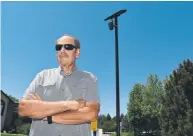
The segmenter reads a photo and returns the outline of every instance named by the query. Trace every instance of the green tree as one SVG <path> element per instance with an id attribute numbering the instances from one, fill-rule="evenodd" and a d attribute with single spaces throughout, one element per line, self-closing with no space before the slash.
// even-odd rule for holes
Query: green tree
<path id="1" fill-rule="evenodd" d="M 19 113 L 14 113 L 13 115 L 13 119 L 11 124 L 9 128 L 6 129 L 6 131 L 8 131 L 10 133 L 14 133 L 23 134 L 27 135 L 29 132 L 31 124 L 32 119 L 27 117 L 22 117 L 17 114 Z M 7 94 L 7 96 L 9 96 L 16 104 L 18 101 L 19 100 L 15 97 Z"/>
<path id="2" fill-rule="evenodd" d="M 116 128 L 116 124 L 115 121 L 111 120 L 111 121 L 108 120 L 104 122 L 103 127 L 103 131 L 106 132 L 114 132 Z"/>
<path id="3" fill-rule="evenodd" d="M 147 79 L 147 83 L 143 85 L 141 84 L 135 84 L 130 94 L 128 108 L 128 118 L 131 123 L 136 134 L 140 135 L 143 132 L 150 133 L 159 136 L 160 134 L 160 129 L 159 120 L 160 114 L 159 110 L 161 106 L 161 101 L 160 97 L 164 94 L 162 82 L 160 80 L 157 75 L 149 75 Z"/>
<path id="4" fill-rule="evenodd" d="M 160 113 L 161 101 L 161 97 L 162 97 L 164 92 L 163 85 L 161 81 L 156 74 L 154 75 L 151 74 L 147 79 L 147 83 L 146 83 L 144 92 L 143 97 L 142 110 L 143 114 L 143 118 L 142 120 L 144 128 L 143 126 L 143 129 L 148 133 L 152 132 L 151 133 L 157 136 L 160 135 L 160 127 L 159 123 Z"/>
<path id="5" fill-rule="evenodd" d="M 107 120 L 110 121 L 111 121 L 111 117 L 109 113 L 107 115 Z"/>
<path id="6" fill-rule="evenodd" d="M 103 128 L 104 122 L 107 121 L 107 117 L 106 116 L 102 114 L 102 115 L 99 116 L 98 122 L 99 128 Z"/>
<path id="7" fill-rule="evenodd" d="M 132 126 L 132 128 L 136 133 L 140 133 L 142 131 L 141 128 L 141 122 L 140 122 L 143 116 L 142 109 L 143 95 L 144 89 L 144 85 L 139 84 L 135 84 L 132 90 L 129 95 L 129 102 L 127 108 L 127 117 Z"/>
<path id="8" fill-rule="evenodd" d="M 16 104 L 18 101 L 19 100 L 15 97 L 11 95 L 8 95 L 7 93 L 8 98 L 9 96 Z"/>
<path id="9" fill-rule="evenodd" d="M 28 123 L 24 123 L 22 124 L 18 127 L 17 128 L 17 133 L 20 134 L 28 135 L 29 134 L 30 126 L 32 126 Z"/>
<path id="10" fill-rule="evenodd" d="M 125 115 L 122 119 L 122 124 L 121 131 L 124 132 L 129 132 L 130 128 L 131 130 L 130 125 L 129 120 L 128 120 L 126 116 Z"/>
<path id="11" fill-rule="evenodd" d="M 125 117 L 123 113 L 121 113 L 120 118 L 121 122 L 122 121 L 124 117 Z"/>
<path id="12" fill-rule="evenodd" d="M 182 63 L 184 64 L 180 64 L 178 69 L 173 71 L 173 72 L 165 81 L 165 90 L 164 97 L 162 97 L 161 111 L 160 109 L 161 115 L 160 122 L 162 131 L 161 132 L 163 136 L 192 136 L 193 134 L 192 129 L 193 131 L 193 114 L 192 109 L 193 103 L 192 105 L 193 91 L 193 63 L 189 60 L 187 60 Z"/>

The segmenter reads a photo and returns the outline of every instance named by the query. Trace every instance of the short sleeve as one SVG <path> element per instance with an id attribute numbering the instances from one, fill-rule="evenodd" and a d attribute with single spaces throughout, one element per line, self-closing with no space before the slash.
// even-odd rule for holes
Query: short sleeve
<path id="1" fill-rule="evenodd" d="M 97 78 L 96 77 L 94 78 L 89 78 L 87 85 L 87 89 L 85 97 L 86 101 L 92 102 L 96 102 L 100 104 L 100 99 L 99 95 L 98 82 Z"/>
<path id="2" fill-rule="evenodd" d="M 31 93 L 35 93 L 36 92 L 36 88 L 39 86 L 41 79 L 41 75 L 40 77 L 41 73 L 38 73 L 35 78 L 34 78 L 29 86 L 26 90 L 24 94 L 21 98 L 22 100 L 22 98 L 26 98 L 28 94 L 29 95 Z"/>

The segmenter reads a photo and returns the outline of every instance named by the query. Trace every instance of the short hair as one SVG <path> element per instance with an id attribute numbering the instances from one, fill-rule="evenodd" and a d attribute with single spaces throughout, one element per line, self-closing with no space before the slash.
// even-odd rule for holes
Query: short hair
<path id="1" fill-rule="evenodd" d="M 70 37 L 74 40 L 74 44 L 76 44 L 74 46 L 78 48 L 76 49 L 80 49 L 80 44 L 79 39 L 78 39 L 74 36 L 67 34 L 65 34 L 61 37 L 65 36 L 69 36 Z M 61 38 L 57 39 L 56 44 L 57 42 L 57 41 Z"/>

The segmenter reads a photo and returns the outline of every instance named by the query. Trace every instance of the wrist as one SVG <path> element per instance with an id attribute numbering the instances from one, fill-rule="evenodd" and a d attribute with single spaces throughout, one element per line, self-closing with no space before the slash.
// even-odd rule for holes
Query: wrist
<path id="1" fill-rule="evenodd" d="M 42 119 L 45 121 L 47 121 L 47 117 L 46 117 Z"/>
<path id="2" fill-rule="evenodd" d="M 57 123 L 60 121 L 60 115 L 53 115 L 52 118 L 52 122 Z"/>
<path id="3" fill-rule="evenodd" d="M 71 101 L 62 101 L 61 103 L 62 107 L 62 111 L 61 112 L 68 110 L 71 110 L 71 105 L 72 107 Z"/>
<path id="4" fill-rule="evenodd" d="M 69 109 L 70 110 L 75 111 L 79 110 L 80 106 L 78 101 L 74 100 L 70 101 L 68 101 L 68 104 L 67 102 Z"/>

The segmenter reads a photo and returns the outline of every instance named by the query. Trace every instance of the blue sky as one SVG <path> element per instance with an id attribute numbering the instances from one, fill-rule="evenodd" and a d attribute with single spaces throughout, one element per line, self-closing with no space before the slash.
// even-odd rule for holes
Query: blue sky
<path id="1" fill-rule="evenodd" d="M 128 11 L 119 18 L 119 36 L 120 92 L 120 97 L 121 113 L 125 114 L 128 101 L 128 95 L 130 91 L 135 83 L 146 83 L 146 79 L 149 74 L 157 74 L 161 80 L 170 74 L 173 70 L 177 68 L 179 63 L 188 58 L 193 60 L 193 2 L 2 2 L 1 9 L 2 19 L 1 23 L 2 27 L 1 55 L 2 65 L 2 87 L 3 91 L 16 97 L 20 98 L 36 74 L 44 69 L 59 67 L 56 58 L 56 53 L 54 49 L 55 40 L 64 34 L 71 34 L 79 38 L 81 43 L 81 56 L 77 63 L 78 68 L 84 70 L 92 72 L 98 77 L 101 102 L 103 106 L 101 109 L 102 114 L 110 113 L 112 116 L 116 115 L 115 96 L 115 68 L 114 31 L 109 31 L 107 23 L 103 19 L 122 8 Z"/>

